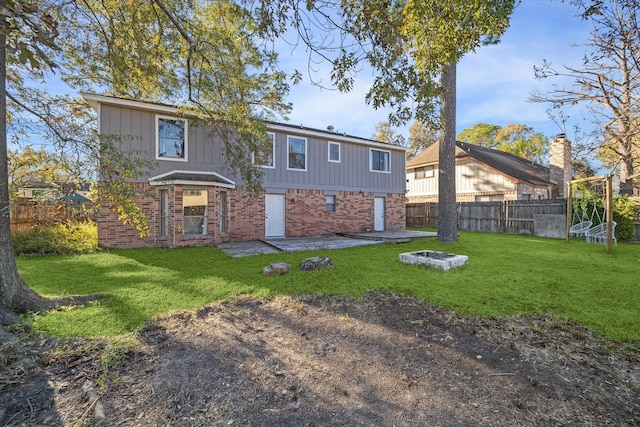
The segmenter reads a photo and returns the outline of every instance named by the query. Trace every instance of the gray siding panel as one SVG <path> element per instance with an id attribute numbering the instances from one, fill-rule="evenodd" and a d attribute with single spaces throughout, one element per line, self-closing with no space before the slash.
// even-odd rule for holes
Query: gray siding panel
<path id="1" fill-rule="evenodd" d="M 366 145 L 340 141 L 340 163 L 328 162 L 328 140 L 313 136 L 306 136 L 304 132 L 292 128 L 290 132 L 275 132 L 275 169 L 263 168 L 263 186 L 275 189 L 295 188 L 337 191 L 352 191 L 405 193 L 405 155 L 403 151 L 390 150 L 391 173 L 369 172 L 370 147 Z M 147 159 L 155 161 L 156 144 L 155 127 L 156 113 L 137 109 L 101 104 L 100 111 L 100 123 L 102 132 L 117 133 L 126 137 L 123 149 L 139 153 Z M 190 121 L 189 125 L 187 162 L 180 161 L 158 160 L 154 169 L 147 172 L 141 181 L 146 181 L 149 177 L 176 170 L 209 171 L 219 173 L 241 185 L 240 179 L 229 172 L 225 165 L 222 153 L 222 142 L 211 133 L 210 128 L 201 125 L 197 125 Z M 307 171 L 287 170 L 287 139 L 288 135 L 307 138 Z"/>

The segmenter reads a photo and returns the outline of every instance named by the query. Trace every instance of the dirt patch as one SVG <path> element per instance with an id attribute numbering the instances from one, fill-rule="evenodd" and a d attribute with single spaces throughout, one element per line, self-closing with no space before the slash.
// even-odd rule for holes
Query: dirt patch
<path id="1" fill-rule="evenodd" d="M 64 343 L 38 339 L 4 345 L 0 383 L 0 425 L 75 425 L 278 426 L 437 425 L 441 426 L 640 425 L 640 362 L 638 349 L 613 343 L 567 321 L 540 316 L 499 319 L 465 317 L 408 297 L 373 291 L 358 299 L 332 296 L 312 296 L 265 299 L 241 298 L 158 319 L 145 327 L 134 344 L 81 340 Z"/>

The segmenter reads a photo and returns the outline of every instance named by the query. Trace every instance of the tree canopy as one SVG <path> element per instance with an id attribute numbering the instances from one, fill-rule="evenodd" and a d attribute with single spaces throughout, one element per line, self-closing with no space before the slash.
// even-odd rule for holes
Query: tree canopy
<path id="1" fill-rule="evenodd" d="M 458 135 L 458 139 L 464 142 L 508 152 L 540 164 L 546 163 L 546 155 L 548 151 L 548 138 L 541 133 L 535 132 L 532 127 L 522 124 L 510 124 L 504 127 L 499 126 L 486 123 L 476 123 L 470 128 L 465 129 Z"/>
<path id="2" fill-rule="evenodd" d="M 290 107 L 284 98 L 288 90 L 285 75 L 275 68 L 276 54 L 259 46 L 256 27 L 248 10 L 235 2 L 223 0 L 202 0 L 185 2 L 174 0 L 148 0 L 139 2 L 97 1 L 60 2 L 53 0 L 36 3 L 26 0 L 11 0 L 1 3 L 2 87 L 0 113 L 3 117 L 0 148 L 0 308 L 14 308 L 20 311 L 45 309 L 56 304 L 38 296 L 26 287 L 18 274 L 12 249 L 9 222 L 6 118 L 21 129 L 14 133 L 17 142 L 38 132 L 48 137 L 56 149 L 67 154 L 73 152 L 77 158 L 92 159 L 97 168 L 99 158 L 103 170 L 106 163 L 119 179 L 113 181 L 112 201 L 118 213 L 144 231 L 144 222 L 135 210 L 135 197 L 121 179 L 135 172 L 136 162 L 124 156 L 105 158 L 117 142 L 111 137 L 97 134 L 95 126 L 83 126 L 83 120 L 91 115 L 85 107 L 68 97 L 51 96 L 46 89 L 27 85 L 24 80 L 46 82 L 48 70 L 53 69 L 74 89 L 162 102 L 176 102 L 188 113 L 212 125 L 225 142 L 224 152 L 229 168 L 241 174 L 248 186 L 255 189 L 260 185 L 260 173 L 251 164 L 250 155 L 266 143 L 265 118 L 286 114 Z M 5 102 L 8 97 L 10 111 L 8 115 Z"/>
<path id="3" fill-rule="evenodd" d="M 593 26 L 587 46 L 588 50 L 581 65 L 566 65 L 559 69 L 546 62 L 535 70 L 538 78 L 568 77 L 574 81 L 573 85 L 560 87 L 547 93 L 533 92 L 530 99 L 537 102 L 547 102 L 557 109 L 566 104 L 583 104 L 589 108 L 592 118 L 600 126 L 599 147 L 594 148 L 604 153 L 605 157 L 615 157 L 615 164 L 619 167 L 620 193 L 632 193 L 634 170 L 634 161 L 640 149 L 640 85 L 640 30 L 638 18 L 640 5 L 636 0 L 596 1 L 573 0 L 571 3 L 575 5 L 583 18 L 592 22 Z"/>
<path id="4" fill-rule="evenodd" d="M 389 122 L 381 122 L 376 125 L 375 131 L 377 131 L 372 135 L 372 139 L 381 142 L 394 145 L 406 146 L 406 138 L 396 130 L 392 128 Z"/>

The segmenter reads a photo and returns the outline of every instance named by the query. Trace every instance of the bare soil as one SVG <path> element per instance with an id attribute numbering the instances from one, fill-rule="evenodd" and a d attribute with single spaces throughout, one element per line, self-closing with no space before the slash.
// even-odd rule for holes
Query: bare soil
<path id="1" fill-rule="evenodd" d="M 81 340 L 61 341 L 29 336 L 18 342 L 2 344 L 0 355 L 0 425 L 107 426 L 463 426 L 640 426 L 640 358 L 638 347 L 610 342 L 566 320 L 541 316 L 521 316 L 502 319 L 463 316 L 408 297 L 373 291 L 359 299 L 340 296 L 308 296 L 267 299 L 239 298 L 187 312 L 175 313 L 148 323 L 131 344 L 118 340 Z"/>

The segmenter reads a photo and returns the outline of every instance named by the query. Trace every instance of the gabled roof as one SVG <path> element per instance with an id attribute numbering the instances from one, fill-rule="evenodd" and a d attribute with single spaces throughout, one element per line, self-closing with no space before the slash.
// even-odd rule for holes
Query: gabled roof
<path id="1" fill-rule="evenodd" d="M 527 182 L 531 184 L 540 186 L 555 185 L 549 179 L 549 168 L 510 153 L 463 142 L 457 141 L 455 157 L 457 162 L 467 158 L 480 162 L 497 171 L 516 180 Z M 423 166 L 434 165 L 438 164 L 439 144 L 433 144 L 407 162 L 407 169 L 412 169 Z"/>

